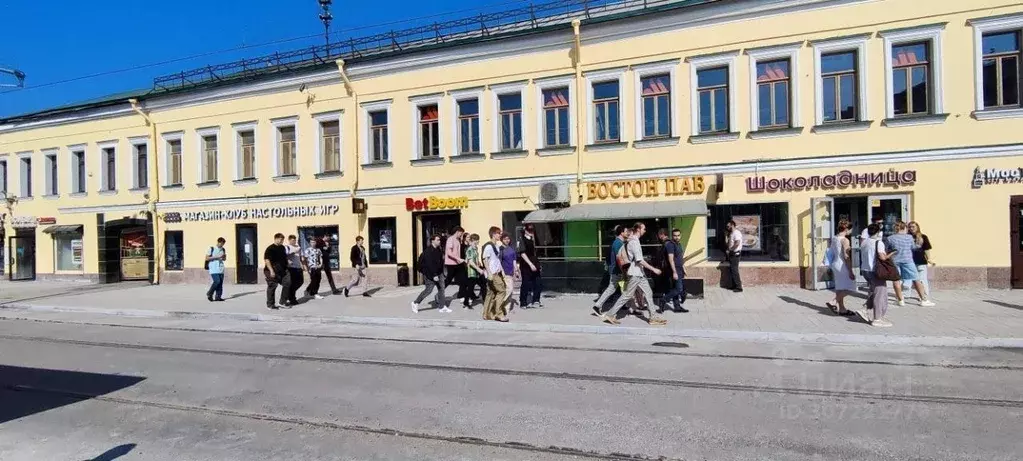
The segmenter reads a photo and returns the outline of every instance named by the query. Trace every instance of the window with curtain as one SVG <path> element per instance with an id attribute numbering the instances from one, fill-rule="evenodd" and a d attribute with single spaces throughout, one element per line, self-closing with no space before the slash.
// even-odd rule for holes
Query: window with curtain
<path id="1" fill-rule="evenodd" d="M 643 138 L 671 137 L 671 93 L 670 78 L 668 74 L 654 76 L 645 77 L 641 79 L 641 87 L 643 126 Z"/>
<path id="2" fill-rule="evenodd" d="M 420 158 L 436 158 L 440 156 L 439 117 L 439 111 L 437 105 L 428 105 L 418 107 L 419 115 L 419 126 Z"/>

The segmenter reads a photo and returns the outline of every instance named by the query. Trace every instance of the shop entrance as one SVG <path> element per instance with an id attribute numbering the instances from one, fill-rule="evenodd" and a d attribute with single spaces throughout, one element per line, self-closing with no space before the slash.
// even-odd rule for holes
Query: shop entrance
<path id="1" fill-rule="evenodd" d="M 36 276 L 35 237 L 33 228 L 32 235 L 27 235 L 23 234 L 10 237 L 9 242 L 10 255 L 9 268 L 9 278 L 13 281 L 19 281 L 34 280 Z"/>
<path id="2" fill-rule="evenodd" d="M 894 233 L 894 224 L 900 221 L 907 222 L 911 219 L 910 200 L 907 194 L 892 195 L 850 196 L 823 197 L 811 199 L 811 224 L 812 228 L 811 263 L 814 267 L 811 288 L 819 290 L 832 288 L 833 284 L 828 267 L 823 264 L 824 257 L 829 247 L 837 225 L 842 220 L 848 220 L 852 226 L 850 237 L 853 271 L 857 278 L 857 283 L 865 283 L 859 271 L 861 235 L 874 217 L 883 219 L 883 234 L 888 235 Z"/>
<path id="3" fill-rule="evenodd" d="M 236 241 L 236 283 L 241 284 L 254 284 L 258 283 L 258 275 L 260 262 L 261 258 L 258 253 L 258 229 L 256 224 L 246 223 L 248 224 L 236 224 L 235 243 Z"/>
<path id="4" fill-rule="evenodd" d="M 422 277 L 419 272 L 418 261 L 418 257 L 429 243 L 432 235 L 437 234 L 442 236 L 442 248 L 446 241 L 447 236 L 455 227 L 460 226 L 460 211 L 446 211 L 444 212 L 425 212 L 413 214 L 413 246 L 415 253 L 413 256 L 413 264 L 414 284 L 418 285 L 422 284 Z"/>
<path id="5" fill-rule="evenodd" d="M 1010 219 L 1011 287 L 1014 289 L 1023 289 L 1023 196 L 1013 196 L 1010 200 Z"/>

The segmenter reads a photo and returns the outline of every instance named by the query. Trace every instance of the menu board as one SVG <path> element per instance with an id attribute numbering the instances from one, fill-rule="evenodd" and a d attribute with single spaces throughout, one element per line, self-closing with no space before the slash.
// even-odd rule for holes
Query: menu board
<path id="1" fill-rule="evenodd" d="M 762 250 L 761 233 L 761 215 L 738 215 L 731 218 L 736 224 L 736 228 L 741 232 L 743 239 L 743 250 L 747 250 L 758 251 Z"/>

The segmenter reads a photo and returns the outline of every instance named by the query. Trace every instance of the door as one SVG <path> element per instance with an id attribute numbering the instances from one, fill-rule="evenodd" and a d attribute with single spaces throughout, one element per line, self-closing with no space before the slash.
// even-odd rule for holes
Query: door
<path id="1" fill-rule="evenodd" d="M 868 204 L 870 211 L 869 216 L 873 217 L 878 216 L 883 217 L 883 233 L 887 236 L 895 233 L 894 226 L 898 221 L 910 222 L 910 201 L 908 195 L 886 195 L 882 196 L 868 196 Z"/>
<path id="2" fill-rule="evenodd" d="M 257 224 L 236 224 L 236 233 L 235 237 L 236 247 L 236 282 L 239 284 L 254 284 L 258 283 L 258 273 L 260 258 L 258 253 Z"/>
<path id="3" fill-rule="evenodd" d="M 833 284 L 828 266 L 824 265 L 824 256 L 830 244 L 834 226 L 834 199 L 826 197 L 812 198 L 810 208 L 811 212 L 810 253 L 810 264 L 813 269 L 812 272 L 811 289 L 816 290 L 828 289 Z"/>
<path id="4" fill-rule="evenodd" d="M 12 281 L 34 280 L 36 276 L 35 257 L 35 236 L 12 236 L 9 240 L 10 257 L 9 266 L 9 276 Z"/>
<path id="5" fill-rule="evenodd" d="M 415 253 L 413 262 L 414 284 L 418 285 L 422 283 L 421 276 L 418 269 L 418 256 L 429 243 L 433 235 L 442 235 L 442 240 L 441 245 L 443 246 L 446 242 L 446 237 L 455 227 L 460 225 L 460 212 L 444 212 L 440 213 L 423 213 L 415 215 L 413 220 L 417 228 L 414 233 L 414 242 Z"/>
<path id="6" fill-rule="evenodd" d="M 149 266 L 149 255 L 148 253 L 149 241 L 146 228 L 133 228 L 121 230 L 120 241 L 120 278 L 122 281 L 133 280 L 145 280 L 150 277 Z"/>
<path id="7" fill-rule="evenodd" d="M 1010 251 L 1011 255 L 1011 286 L 1015 289 L 1023 289 L 1023 231 L 1023 200 L 1023 196 L 1012 196 L 1010 202 L 1010 237 L 1011 247 Z"/>

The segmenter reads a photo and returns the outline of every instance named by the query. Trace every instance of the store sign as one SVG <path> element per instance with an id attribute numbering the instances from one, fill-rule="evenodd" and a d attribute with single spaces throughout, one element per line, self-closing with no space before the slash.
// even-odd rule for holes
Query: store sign
<path id="1" fill-rule="evenodd" d="M 462 197 L 446 198 L 432 196 L 421 199 L 405 198 L 406 211 L 440 210 L 469 208 L 469 197 Z"/>
<path id="2" fill-rule="evenodd" d="M 182 221 L 181 213 L 177 212 L 168 212 L 164 214 L 164 221 L 168 223 L 178 223 Z"/>
<path id="3" fill-rule="evenodd" d="M 56 224 L 57 221 L 55 217 L 39 217 L 37 221 L 38 225 L 51 225 Z"/>
<path id="4" fill-rule="evenodd" d="M 285 218 L 328 216 L 337 214 L 339 210 L 339 205 L 318 205 L 314 206 L 300 206 L 256 208 L 190 212 L 183 212 L 179 213 L 181 220 L 188 222 L 234 220 Z"/>
<path id="5" fill-rule="evenodd" d="M 917 174 L 915 170 L 909 170 L 901 172 L 891 168 L 888 172 L 872 173 L 853 173 L 847 170 L 841 171 L 837 174 L 768 179 L 760 176 L 746 178 L 746 187 L 748 193 L 759 192 L 797 191 L 881 187 L 888 187 L 897 188 L 901 186 L 914 185 L 917 179 Z"/>
<path id="6" fill-rule="evenodd" d="M 1010 168 L 1006 169 L 1000 168 L 996 168 L 982 169 L 977 167 L 974 172 L 974 176 L 972 182 L 972 187 L 976 189 L 980 188 L 984 185 L 1006 184 L 1017 183 L 1015 184 L 1023 183 L 1023 168 Z"/>
<path id="7" fill-rule="evenodd" d="M 39 223 L 37 217 L 33 216 L 16 216 L 11 219 L 11 226 L 14 228 L 33 228 L 37 227 Z"/>
<path id="8" fill-rule="evenodd" d="M 72 239 L 71 242 L 72 260 L 72 264 L 77 265 L 82 264 L 83 258 L 83 241 L 80 239 Z"/>
<path id="9" fill-rule="evenodd" d="M 592 183 L 586 183 L 587 200 L 624 199 L 630 198 L 693 195 L 702 194 L 706 188 L 704 176 L 695 176 L 693 177 L 679 177 L 637 180 L 615 181 Z"/>

